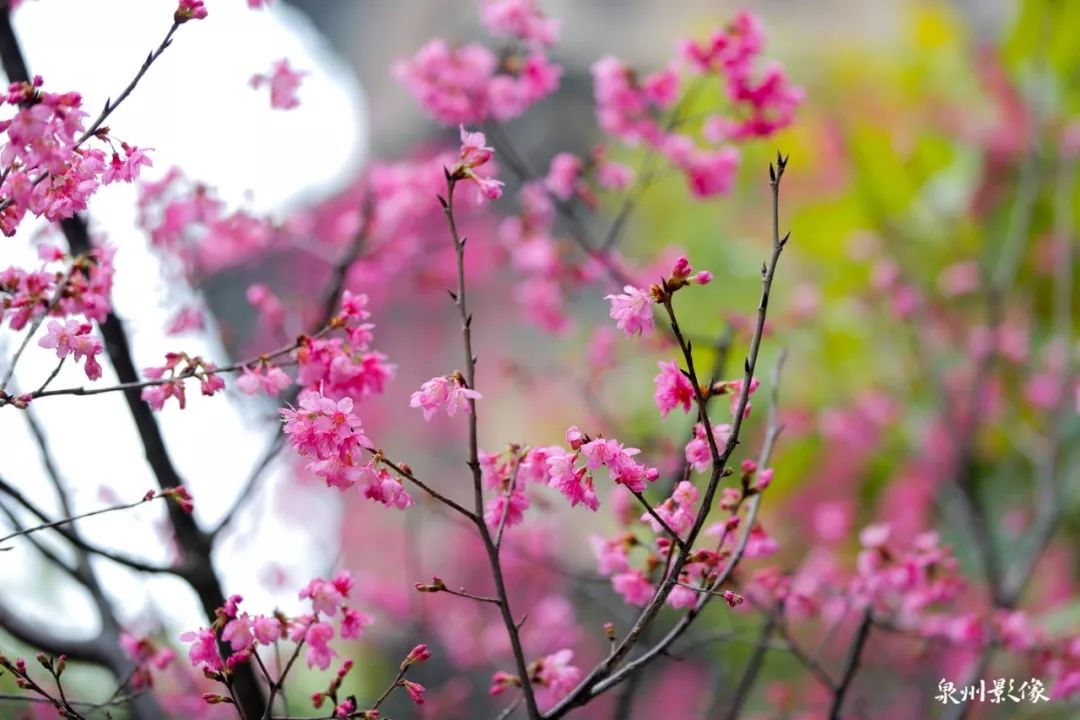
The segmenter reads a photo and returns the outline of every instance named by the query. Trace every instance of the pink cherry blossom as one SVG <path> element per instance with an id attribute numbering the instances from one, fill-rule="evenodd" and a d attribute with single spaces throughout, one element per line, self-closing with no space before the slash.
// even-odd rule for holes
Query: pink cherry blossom
<path id="1" fill-rule="evenodd" d="M 295 451 L 301 456 L 312 458 L 307 468 L 326 480 L 328 484 L 339 484 L 347 469 L 354 465 L 361 449 L 370 445 L 370 441 L 363 433 L 360 420 L 353 412 L 353 401 L 348 397 L 335 401 L 314 390 L 306 390 L 299 396 L 299 408 L 285 408 L 280 411 L 284 424 L 284 432 L 288 436 Z"/>
<path id="2" fill-rule="evenodd" d="M 551 456 L 547 461 L 549 468 L 549 485 L 559 490 L 570 502 L 571 508 L 581 503 L 594 512 L 599 508 L 599 501 L 594 490 L 592 478 L 587 473 L 587 469 L 583 467 L 575 467 L 574 461 L 576 456 L 567 454 Z"/>
<path id="3" fill-rule="evenodd" d="M 325 622 L 314 622 L 307 628 L 304 638 L 308 648 L 306 655 L 306 661 L 309 668 L 317 666 L 321 670 L 326 670 L 337 653 L 327 643 L 334 638 L 335 633 L 333 627 Z"/>
<path id="4" fill-rule="evenodd" d="M 260 74 L 253 75 L 250 81 L 251 86 L 256 89 L 268 84 L 270 88 L 271 108 L 285 110 L 294 109 L 300 105 L 297 93 L 303 77 L 308 73 L 304 71 L 296 71 L 290 68 L 288 58 L 283 58 L 273 63 L 270 73 L 266 75 Z"/>
<path id="5" fill-rule="evenodd" d="M 604 298 L 611 301 L 610 317 L 615 320 L 617 327 L 629 336 L 638 335 L 648 336 L 652 334 L 655 324 L 652 308 L 653 301 L 649 293 L 627 284 L 624 288 L 623 294 L 609 295 Z"/>
<path id="6" fill-rule="evenodd" d="M 364 628 L 371 624 L 374 620 L 371 616 L 348 607 L 342 607 L 341 637 L 344 639 L 356 639 L 362 636 Z"/>
<path id="7" fill-rule="evenodd" d="M 695 396 L 693 385 L 679 367 L 676 361 L 659 362 L 660 372 L 654 379 L 656 389 L 654 398 L 662 416 L 666 418 L 672 409 L 682 406 L 684 412 L 688 413 Z"/>
<path id="8" fill-rule="evenodd" d="M 460 410 L 470 414 L 470 403 L 482 398 L 480 393 L 465 386 L 462 380 L 456 377 L 438 376 L 422 384 L 421 389 L 412 394 L 410 400 L 410 407 L 422 409 L 425 420 L 430 421 L 439 409 L 443 409 L 448 416 L 453 416 Z"/>
<path id="9" fill-rule="evenodd" d="M 558 21 L 545 17 L 541 11 L 539 0 L 481 0 L 481 19 L 486 29 L 495 37 L 510 37 L 543 46 L 551 46 L 557 41 L 559 27 Z"/>
<path id="10" fill-rule="evenodd" d="M 47 334 L 40 339 L 38 343 L 41 348 L 55 349 L 57 357 L 62 360 L 72 354 L 76 363 L 85 357 L 84 370 L 89 380 L 98 380 L 101 376 L 101 367 L 96 358 L 103 350 L 101 340 L 91 335 L 92 324 L 69 319 L 62 323 L 51 319 L 47 325 Z"/>
<path id="11" fill-rule="evenodd" d="M 582 171 L 582 160 L 572 153 L 559 153 L 551 159 L 550 167 L 545 182 L 547 189 L 555 196 L 563 200 L 568 200 L 573 196 Z"/>
<path id="12" fill-rule="evenodd" d="M 632 605 L 643 606 L 650 601 L 656 589 L 641 572 L 636 570 L 632 570 L 613 576 L 612 585 L 615 591 L 623 597 L 624 601 Z"/>
<path id="13" fill-rule="evenodd" d="M 576 685 L 582 674 L 579 668 L 570 664 L 573 659 L 574 653 L 569 649 L 563 649 L 537 660 L 536 674 L 537 684 L 548 689 L 555 700 L 568 694 Z"/>
<path id="14" fill-rule="evenodd" d="M 449 125 L 481 122 L 486 118 L 488 111 L 488 85 L 494 74 L 497 63 L 495 55 L 482 45 L 475 43 L 454 47 L 441 38 L 428 43 L 410 60 L 397 62 L 393 68 L 394 77 L 405 85 L 427 112 L 440 122 Z"/>
<path id="15" fill-rule="evenodd" d="M 205 667 L 215 670 L 222 669 L 223 663 L 218 648 L 216 634 L 210 629 L 200 629 L 194 632 L 185 632 L 179 637 L 182 641 L 191 643 L 189 650 L 189 658 L 192 665 L 196 667 Z"/>

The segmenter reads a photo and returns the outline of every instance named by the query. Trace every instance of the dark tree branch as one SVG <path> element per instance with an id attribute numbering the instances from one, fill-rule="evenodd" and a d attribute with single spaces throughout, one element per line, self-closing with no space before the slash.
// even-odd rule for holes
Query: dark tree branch
<path id="1" fill-rule="evenodd" d="M 844 700 L 860 664 L 862 652 L 870 632 L 872 621 L 872 608 L 867 608 L 863 613 L 853 641 L 848 653 L 842 673 L 841 678 L 834 691 L 830 707 L 829 716 L 830 720 L 839 720 Z"/>

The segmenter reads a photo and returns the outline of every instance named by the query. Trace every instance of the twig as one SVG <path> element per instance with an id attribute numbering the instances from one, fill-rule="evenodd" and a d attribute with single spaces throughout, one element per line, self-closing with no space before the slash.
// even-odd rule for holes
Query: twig
<path id="1" fill-rule="evenodd" d="M 0 544 L 17 537 L 26 536 L 37 532 L 70 524 L 82 519 L 122 510 L 134 508 L 156 499 L 167 497 L 164 493 L 156 492 L 132 503 L 115 505 L 47 522 L 0 537 Z M 12 547 L 0 547 L 0 552 L 12 550 Z"/>
<path id="2" fill-rule="evenodd" d="M 182 574 L 184 569 L 175 567 L 153 565 L 104 548 L 97 547 L 84 540 L 61 524 L 57 524 L 40 509 L 27 498 L 16 488 L 0 477 L 0 491 L 6 494 L 44 523 L 49 526 L 78 548 L 141 572 Z"/>
<path id="3" fill-rule="evenodd" d="M 479 461 L 477 409 L 475 399 L 469 397 L 468 432 L 468 465 L 472 472 L 474 492 L 474 520 L 486 550 L 498 600 L 498 604 L 509 638 L 528 713 L 530 720 L 538 720 L 541 716 L 532 686 L 517 624 L 511 610 L 497 548 L 483 518 L 484 508 L 482 474 Z M 471 335 L 472 318 L 467 307 L 464 256 L 466 239 L 460 236 L 454 216 L 453 205 L 456 181 L 447 171 L 447 196 L 443 205 L 455 251 L 457 270 L 457 293 L 452 295 L 458 309 L 462 327 L 462 337 L 465 353 L 465 379 L 469 389 L 475 389 L 475 372 L 476 358 L 473 351 Z"/>
<path id="4" fill-rule="evenodd" d="M 713 459 L 712 473 L 697 517 L 684 542 L 692 547 L 706 520 L 727 461 L 737 446 L 762 339 L 772 283 L 778 262 L 789 236 L 779 236 L 779 186 L 788 160 L 778 154 L 776 166 L 770 165 L 770 185 L 772 192 L 772 255 L 762 272 L 762 292 L 759 300 L 757 320 L 748 356 L 744 364 L 744 378 L 730 433 L 722 454 L 716 446 L 700 386 L 693 365 L 692 350 L 675 326 L 671 328 L 678 338 L 692 383 L 696 388 L 699 414 L 705 427 Z M 576 688 L 543 716 L 551 720 L 560 717 L 616 684 L 666 651 L 667 647 L 683 633 L 711 597 L 707 594 L 652 648 L 616 672 L 615 667 L 627 654 L 660 610 L 688 559 L 687 555 L 680 553 L 668 577 L 660 586 L 627 635 L 612 654 L 593 669 Z M 746 528 L 741 543 L 718 582 L 724 581 L 741 558 L 746 546 L 761 497 L 760 492 L 751 498 Z M 778 434 L 776 430 L 769 434 L 774 438 Z"/>
<path id="5" fill-rule="evenodd" d="M 433 498 L 460 514 L 471 522 L 475 524 L 478 516 L 455 501 L 436 490 L 416 477 L 410 469 L 403 465 L 395 463 L 384 456 L 381 450 L 370 448 L 364 448 L 373 454 L 375 461 L 385 465 L 399 475 L 417 486 Z"/>
<path id="6" fill-rule="evenodd" d="M 768 612 L 766 620 L 762 625 L 759 635 L 752 654 L 740 678 L 726 715 L 727 720 L 735 720 L 738 716 L 751 691 L 763 665 L 764 658 L 769 646 L 770 640 L 773 632 L 783 611 L 782 605 L 778 605 Z"/>
<path id="7" fill-rule="evenodd" d="M 524 695 L 522 694 L 515 698 L 507 707 L 502 710 L 496 718 L 496 720 L 508 720 L 518 708 L 524 699 Z"/>
<path id="8" fill-rule="evenodd" d="M 668 524 L 656 511 L 653 507 L 639 491 L 631 491 L 632 494 L 646 510 L 648 514 L 652 517 L 671 538 L 677 545 L 684 555 L 688 555 L 691 549 L 685 542 Z"/>
<path id="9" fill-rule="evenodd" d="M 868 606 L 864 611 L 853 642 L 849 649 L 844 668 L 839 682 L 834 690 L 829 713 L 830 720 L 839 720 L 843 703 L 847 692 L 859 666 L 862 652 L 869 634 L 872 622 L 872 609 Z"/>

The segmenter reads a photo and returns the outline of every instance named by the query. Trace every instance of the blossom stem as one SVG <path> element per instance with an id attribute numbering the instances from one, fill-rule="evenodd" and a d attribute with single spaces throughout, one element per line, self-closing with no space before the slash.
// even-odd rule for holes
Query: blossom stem
<path id="1" fill-rule="evenodd" d="M 692 360 L 692 349 L 674 323 L 672 328 L 686 361 L 689 377 L 696 390 L 699 410 L 713 457 L 712 473 L 697 517 L 686 538 L 687 545 L 692 547 L 707 518 L 727 461 L 737 446 L 763 335 L 772 284 L 780 256 L 790 235 L 781 236 L 779 230 L 779 188 L 788 159 L 778 154 L 776 166 L 770 165 L 770 182 L 772 201 L 772 254 L 762 273 L 762 288 L 757 311 L 757 318 L 748 356 L 745 361 L 743 382 L 727 442 L 722 452 L 718 452 L 708 421 L 708 415 Z M 663 653 L 669 645 L 683 633 L 711 597 L 706 594 L 660 641 L 644 654 L 616 672 L 615 667 L 627 654 L 656 616 L 673 588 L 681 570 L 690 557 L 681 552 L 666 580 L 661 584 L 627 635 L 612 654 L 593 669 L 574 690 L 548 711 L 544 717 L 553 720 L 586 703 L 594 697 L 617 684 Z M 743 555 L 756 517 L 761 495 L 757 493 L 751 497 L 746 526 L 739 546 L 713 587 L 725 581 Z M 668 307 L 670 317 L 674 317 L 673 309 Z M 771 433 L 774 438 L 778 431 Z"/>
<path id="2" fill-rule="evenodd" d="M 108 393 L 129 391 L 158 386 L 197 377 L 202 372 L 192 367 L 175 375 L 149 380 L 137 380 L 104 387 L 87 387 L 83 386 L 48 390 L 43 386 L 30 394 L 31 400 L 62 395 L 81 396 L 88 396 Z M 298 348 L 303 341 L 299 340 L 287 346 L 232 364 L 216 368 L 207 374 L 233 373 L 257 367 L 260 363 L 287 355 Z M 331 327 L 328 324 L 310 338 L 319 338 L 331 331 Z M 0 406 L 13 403 L 0 397 Z"/>
<path id="3" fill-rule="evenodd" d="M 541 716 L 530 680 L 528 668 L 520 637 L 519 626 L 515 621 L 511 610 L 499 557 L 499 551 L 483 518 L 484 508 L 482 473 L 479 461 L 477 408 L 475 398 L 470 397 L 467 401 L 469 406 L 468 428 L 468 465 L 472 473 L 474 492 L 474 503 L 473 520 L 479 532 L 487 554 L 498 601 L 498 605 L 510 642 L 518 675 L 521 679 L 526 706 L 530 720 L 538 720 Z M 462 336 L 465 353 L 465 378 L 469 389 L 476 389 L 475 378 L 476 358 L 473 351 L 471 332 L 472 318 L 468 310 L 467 303 L 464 258 L 466 240 L 459 234 L 453 210 L 454 194 L 457 181 L 447 173 L 447 196 L 444 203 L 444 209 L 455 251 L 457 270 L 457 289 L 454 299 L 458 309 L 462 327 Z"/>
<path id="4" fill-rule="evenodd" d="M 17 537 L 26 536 L 40 531 L 73 523 L 79 520 L 112 512 L 134 508 L 153 500 L 167 496 L 163 492 L 158 492 L 149 496 L 132 503 L 120 504 L 44 523 L 9 534 L 0 538 L 0 544 Z M 9 551 L 13 548 L 0 546 L 0 551 Z"/>

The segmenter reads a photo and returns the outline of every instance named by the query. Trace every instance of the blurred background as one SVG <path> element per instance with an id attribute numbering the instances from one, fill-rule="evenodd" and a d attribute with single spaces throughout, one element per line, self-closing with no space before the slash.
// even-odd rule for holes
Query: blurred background
<path id="1" fill-rule="evenodd" d="M 621 252 L 650 282 L 680 249 L 718 278 L 707 294 L 688 294 L 681 310 L 704 364 L 727 360 L 722 377 L 739 375 L 769 236 L 767 165 L 777 149 L 791 156 L 781 221 L 794 235 L 781 267 L 759 376 L 768 377 L 782 347 L 787 352 L 780 406 L 785 427 L 763 524 L 781 545 L 780 564 L 794 571 L 816 547 L 851 556 L 859 527 L 888 520 L 900 538 L 937 527 L 976 586 L 983 571 L 949 476 L 940 407 L 962 393 L 986 318 L 970 265 L 994 267 L 1011 234 L 1021 234 L 1017 277 L 1004 302 L 1004 345 L 975 442 L 975 486 L 1003 563 L 1019 555 L 1047 497 L 1038 482 L 1047 452 L 1054 453 L 1056 533 L 1022 598 L 1046 633 L 1076 632 L 1080 472 L 1075 368 L 1077 292 L 1060 278 L 1077 267 L 1075 158 L 1080 148 L 1080 4 L 1066 0 L 658 2 L 546 0 L 543 9 L 563 25 L 552 56 L 564 69 L 559 91 L 504 128 L 518 153 L 543 170 L 555 152 L 580 153 L 605 142 L 615 159 L 637 167 L 644 154 L 603 137 L 596 127 L 590 65 L 609 52 L 647 73 L 670 63 L 681 38 L 704 36 L 743 8 L 759 14 L 768 37 L 765 56 L 780 63 L 807 95 L 792 129 L 744 148 L 739 180 L 731 194 L 708 202 L 691 199 L 677 174 L 660 173 L 636 206 L 620 243 Z M 208 21 L 190 26 L 110 123 L 123 138 L 155 149 L 152 179 L 176 165 L 229 206 L 280 223 L 325 212 L 354 197 L 355 177 L 376 162 L 418 158 L 455 145 L 457 131 L 435 126 L 389 70 L 432 38 L 488 42 L 472 2 L 278 1 L 256 13 L 239 0 L 215 0 Z M 456 585 L 481 584 L 484 570 L 463 560 L 473 539 L 436 507 L 403 514 L 320 486 L 281 455 L 236 518 L 215 558 L 229 592 L 242 592 L 249 609 L 299 608 L 295 591 L 311 577 L 348 567 L 377 623 L 351 656 L 370 671 L 350 676 L 362 696 L 378 692 L 404 652 L 420 640 L 433 643 L 429 706 L 387 705 L 391 717 L 463 718 L 493 715 L 485 693 L 492 668 L 508 669 L 496 615 L 453 598 L 417 598 L 411 587 L 437 573 Z M 509 444 L 554 445 L 572 423 L 640 447 L 665 472 L 676 466 L 690 420 L 658 420 L 650 379 L 671 348 L 614 342 L 615 368 L 600 372 L 581 359 L 608 320 L 604 281 L 567 294 L 572 327 L 554 337 L 529 323 L 517 305 L 492 218 L 475 217 L 476 334 L 484 399 L 481 445 L 494 453 Z M 288 287 L 291 264 L 327 244 L 270 252 L 264 262 L 189 277 L 161 257 L 138 224 L 134 188 L 108 188 L 91 205 L 92 227 L 120 248 L 115 301 L 143 366 L 178 348 L 224 360 L 259 352 L 246 287 L 261 281 L 293 308 L 311 288 Z M 390 292 L 372 294 L 377 346 L 398 368 L 387 393 L 364 404 L 364 425 L 376 443 L 449 491 L 464 491 L 461 425 L 424 422 L 406 400 L 422 381 L 460 366 L 461 355 L 445 278 L 419 259 L 377 269 L 401 277 Z M 583 668 L 603 654 L 602 623 L 633 616 L 596 572 L 588 536 L 618 527 L 605 508 L 595 516 L 538 492 L 539 517 L 520 531 L 510 559 L 515 596 L 533 607 L 525 638 L 539 653 L 574 646 Z M 27 0 L 15 16 L 32 67 L 54 89 L 78 88 L 94 109 L 125 81 L 165 27 L 172 3 L 161 0 Z M 194 492 L 201 522 L 213 526 L 240 493 L 275 429 L 275 406 L 238 395 L 160 414 L 173 454 Z M 42 401 L 39 414 L 79 509 L 138 496 L 153 484 L 120 398 Z M 714 611 L 683 661 L 661 664 L 626 701 L 608 697 L 580 717 L 717 717 L 750 653 L 750 618 Z M 81 593 L 25 546 L 0 558 L 0 601 L 17 612 L 75 635 L 94 632 L 92 607 Z M 920 671 L 916 648 L 884 644 L 860 680 L 864 717 L 931 717 L 937 679 L 971 659 L 961 654 Z M 205 622 L 191 591 L 179 581 L 102 567 L 125 624 L 168 641 Z M 19 418 L 0 412 L 0 471 L 47 507 L 55 507 L 29 430 Z M 86 536 L 163 561 L 171 555 L 157 508 L 84 522 Z M 748 706 L 763 717 L 793 716 L 821 699 L 799 691 L 799 668 L 780 654 Z M 273 113 L 247 80 L 283 56 L 305 74 L 296 111 Z M 177 337 L 164 332 L 178 304 L 204 306 L 210 329 Z M 984 717 L 1074 717 L 1075 705 L 1050 707 L 979 708 Z M 44 350 L 21 365 L 17 379 L 28 387 L 52 367 Z M 601 230 L 620 207 L 619 197 L 603 196 L 589 226 Z M 885 687 L 915 705 L 878 712 Z M 1033 162 L 1029 213 L 1021 213 L 1023 167 Z M 5 265 L 34 255 L 8 241 L 0 252 Z M 509 216 L 518 182 L 505 170 L 508 192 L 499 211 Z M 717 646 L 706 637 L 733 629 L 744 634 Z M 764 429 L 755 417 L 746 448 L 757 448 Z M 351 285 L 364 292 L 371 266 L 356 270 Z M 898 688 L 890 679 L 897 666 L 910 678 Z M 69 367 L 57 382 L 81 383 Z"/>

